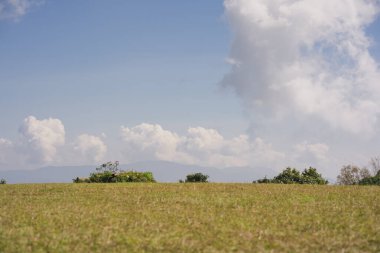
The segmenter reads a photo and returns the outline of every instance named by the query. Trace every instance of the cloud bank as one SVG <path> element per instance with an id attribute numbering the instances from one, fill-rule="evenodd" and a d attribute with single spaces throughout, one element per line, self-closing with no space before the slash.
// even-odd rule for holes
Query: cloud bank
<path id="1" fill-rule="evenodd" d="M 160 125 L 144 123 L 131 128 L 125 127 L 121 127 L 121 132 L 124 143 L 123 147 L 125 151 L 126 156 L 133 160 L 139 160 L 154 159 L 178 162 L 188 164 L 196 164 L 206 166 L 224 167 L 235 166 L 267 166 L 275 164 L 278 161 L 282 161 L 285 156 L 284 154 L 275 150 L 272 145 L 259 138 L 253 139 L 246 135 L 242 135 L 229 139 L 222 136 L 217 130 L 200 127 L 193 127 L 188 129 L 186 134 L 182 135 L 163 129 Z"/>
<path id="2" fill-rule="evenodd" d="M 379 1 L 371 0 L 224 0 L 225 11 L 235 38 L 227 62 L 231 64 L 231 71 L 223 78 L 222 85 L 233 89 L 242 99 L 248 111 L 253 114 L 257 124 L 258 119 L 271 117 L 274 121 L 298 120 L 297 124 L 310 120 L 320 121 L 334 131 L 344 131 L 350 134 L 361 134 L 372 135 L 378 130 L 380 110 L 380 75 L 379 66 L 370 53 L 371 40 L 364 31 L 376 18 L 380 10 Z"/>
<path id="3" fill-rule="evenodd" d="M 98 136 L 85 133 L 75 137 L 67 137 L 66 131 L 63 122 L 56 118 L 38 119 L 33 116 L 26 117 L 19 129 L 20 139 L 13 141 L 0 137 L 0 170 L 12 168 L 19 169 L 34 168 L 51 165 L 95 165 L 112 160 L 118 160 L 123 163 L 153 160 L 160 160 L 176 162 L 184 164 L 222 168 L 231 167 L 251 167 L 277 169 L 298 164 L 310 162 L 314 165 L 328 162 L 330 157 L 329 146 L 323 143 L 314 143 L 304 142 L 294 145 L 290 151 L 279 149 L 263 138 L 253 138 L 245 134 L 227 138 L 216 129 L 200 127 L 189 127 L 184 134 L 179 134 L 170 130 L 164 129 L 161 125 L 144 123 L 130 127 L 121 126 L 119 136 L 116 140 L 111 140 L 103 133 Z"/>

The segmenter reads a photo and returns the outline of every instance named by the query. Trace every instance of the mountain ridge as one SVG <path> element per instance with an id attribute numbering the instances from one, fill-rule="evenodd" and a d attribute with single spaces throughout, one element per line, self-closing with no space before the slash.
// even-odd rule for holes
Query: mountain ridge
<path id="1" fill-rule="evenodd" d="M 259 178 L 263 178 L 264 176 L 271 177 L 275 175 L 276 171 L 267 168 L 251 167 L 233 167 L 221 168 L 207 167 L 195 165 L 186 165 L 178 163 L 166 161 L 141 161 L 132 163 L 119 165 L 119 169 L 125 170 L 151 171 L 158 182 L 177 182 L 181 179 L 185 179 L 187 174 L 199 172 L 210 175 L 209 182 L 251 182 Z M 78 177 L 87 177 L 90 173 L 95 171 L 96 166 L 92 165 L 85 165 L 83 166 L 49 166 L 31 170 L 14 170 L 0 171 L 0 178 L 6 179 L 8 183 L 65 183 L 72 182 L 72 179 Z"/>

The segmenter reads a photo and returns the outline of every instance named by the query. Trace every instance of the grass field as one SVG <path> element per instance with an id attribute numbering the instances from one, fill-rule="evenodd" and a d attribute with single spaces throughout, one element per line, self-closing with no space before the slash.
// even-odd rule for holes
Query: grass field
<path id="1" fill-rule="evenodd" d="M 380 187 L 354 187 L 295 185 L 214 184 L 160 184 L 58 184 L 0 185 L 0 252 L 380 252 Z"/>

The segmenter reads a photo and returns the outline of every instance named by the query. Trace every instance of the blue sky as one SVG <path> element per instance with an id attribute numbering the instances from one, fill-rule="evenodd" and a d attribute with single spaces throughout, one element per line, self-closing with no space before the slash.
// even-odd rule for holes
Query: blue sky
<path id="1" fill-rule="evenodd" d="M 120 160 L 125 163 L 141 160 L 164 160 L 215 167 L 242 166 L 281 168 L 285 166 L 316 166 L 333 177 L 344 163 L 355 163 L 364 166 L 371 157 L 380 155 L 379 137 L 380 105 L 377 100 L 380 93 L 380 26 L 378 1 L 350 0 L 279 2 L 275 0 L 175 1 L 121 1 L 85 0 L 81 1 L 31 0 L 0 0 L 0 118 L 0 169 L 15 168 L 34 168 L 47 165 L 78 164 L 95 164 L 107 160 Z M 20 164 L 10 166 L 9 158 L 20 160 Z"/>
<path id="2" fill-rule="evenodd" d="M 100 132 L 104 131 L 111 132 L 121 124 L 132 124 L 149 121 L 178 128 L 194 124 L 200 124 L 214 126 L 215 120 L 220 127 L 227 123 L 223 118 L 227 115 L 230 120 L 241 121 L 238 103 L 231 95 L 218 91 L 217 83 L 229 67 L 224 61 L 229 49 L 230 36 L 223 15 L 223 4 L 219 1 L 197 1 L 190 3 L 183 1 L 167 1 L 156 3 L 149 1 L 115 1 L 111 3 L 104 1 L 84 1 L 76 2 L 46 1 L 44 5 L 34 7 L 28 14 L 17 21 L 12 20 L 2 21 L 0 29 L 2 42 L 0 48 L 2 57 L 0 61 L 2 90 L 1 97 L 1 114 L 12 118 L 3 124 L 0 129 L 6 136 L 15 134 L 15 128 L 23 118 L 29 115 L 35 115 L 39 117 L 57 117 L 63 120 L 74 134 L 84 131 Z M 12 107 L 12 115 L 8 112 Z M 213 121 L 209 115 L 213 115 Z"/>

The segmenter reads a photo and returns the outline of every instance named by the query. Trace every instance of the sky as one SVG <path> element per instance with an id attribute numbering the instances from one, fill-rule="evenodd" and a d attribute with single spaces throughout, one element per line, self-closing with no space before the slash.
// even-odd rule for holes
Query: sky
<path id="1" fill-rule="evenodd" d="M 153 1 L 97 0 L 67 1 L 45 0 L 0 0 L 0 134 L 0 170 L 31 169 L 53 165 L 94 165 L 115 159 L 123 163 L 149 160 L 161 160 L 221 168 L 245 166 L 275 169 L 279 171 L 288 166 L 302 169 L 313 165 L 327 177 L 335 177 L 344 164 L 366 166 L 371 157 L 380 156 L 380 19 L 380 0 L 207 0 L 182 1 L 174 0 Z"/>

